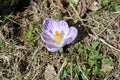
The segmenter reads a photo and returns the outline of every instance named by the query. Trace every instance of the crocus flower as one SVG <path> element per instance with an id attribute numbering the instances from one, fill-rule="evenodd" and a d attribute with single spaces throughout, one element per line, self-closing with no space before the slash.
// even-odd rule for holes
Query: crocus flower
<path id="1" fill-rule="evenodd" d="M 41 34 L 41 38 L 46 44 L 46 48 L 47 46 L 48 51 L 53 52 L 55 52 L 59 50 L 67 44 L 69 44 L 77 37 L 78 31 L 75 27 L 71 27 L 69 28 L 68 24 L 64 20 L 56 21 L 51 18 L 46 18 L 48 19 L 44 20 L 43 25 L 43 32 Z"/>

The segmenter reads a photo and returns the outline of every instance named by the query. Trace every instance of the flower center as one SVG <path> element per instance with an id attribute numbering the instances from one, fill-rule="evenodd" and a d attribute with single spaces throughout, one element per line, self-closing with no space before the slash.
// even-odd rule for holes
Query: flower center
<path id="1" fill-rule="evenodd" d="M 57 43 L 58 41 L 58 44 L 61 40 L 61 35 L 59 31 L 55 31 L 55 37 Z"/>

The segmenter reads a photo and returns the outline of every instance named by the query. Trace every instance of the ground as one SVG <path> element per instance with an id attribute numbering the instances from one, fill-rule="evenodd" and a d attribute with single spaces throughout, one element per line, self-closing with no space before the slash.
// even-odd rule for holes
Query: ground
<path id="1" fill-rule="evenodd" d="M 3 1 L 0 1 L 0 80 L 120 80 L 120 11 L 119 0 L 113 1 L 115 0 L 7 0 Z M 40 34 L 43 30 L 43 21 L 47 18 L 52 18 L 57 21 L 61 20 L 65 20 L 70 26 L 75 26 L 78 30 L 78 35 L 75 41 L 70 44 L 63 47 L 60 51 L 52 53 L 47 50 L 45 44 L 41 39 Z"/>

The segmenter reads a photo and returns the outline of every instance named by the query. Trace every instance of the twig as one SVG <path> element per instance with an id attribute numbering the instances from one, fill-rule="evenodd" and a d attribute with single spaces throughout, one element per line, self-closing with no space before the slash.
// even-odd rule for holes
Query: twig
<path id="1" fill-rule="evenodd" d="M 102 43 L 115 50 L 119 52 L 120 52 L 120 49 L 118 49 L 108 43 L 103 39 L 98 37 L 99 36 L 95 36 L 91 34 L 88 34 L 88 35 L 96 40 L 98 40 L 102 42 Z"/>
<path id="2" fill-rule="evenodd" d="M 106 26 L 98 35 L 98 36 L 102 34 L 113 22 L 120 14 L 119 14 Z"/>
<path id="3" fill-rule="evenodd" d="M 15 45 L 15 48 L 18 49 L 22 49 L 26 50 L 28 49 L 24 46 L 19 46 Z"/>
<path id="4" fill-rule="evenodd" d="M 80 71 L 86 80 L 89 80 L 85 74 L 83 72 L 80 67 L 81 66 L 78 66 Z"/>
<path id="5" fill-rule="evenodd" d="M 84 24 L 83 21 L 79 15 L 77 11 L 73 5 L 73 4 L 70 3 L 70 5 L 73 9 L 74 13 L 75 12 L 82 24 L 83 25 Z"/>
<path id="6" fill-rule="evenodd" d="M 18 24 L 20 26 L 27 27 L 25 25 L 18 23 L 18 22 L 11 19 L 8 19 L 8 20 L 13 22 L 14 23 Z"/>
<path id="7" fill-rule="evenodd" d="M 58 73 L 58 77 L 59 76 L 61 71 L 63 70 L 64 66 L 66 63 L 66 58 L 65 58 L 63 63 Z"/>

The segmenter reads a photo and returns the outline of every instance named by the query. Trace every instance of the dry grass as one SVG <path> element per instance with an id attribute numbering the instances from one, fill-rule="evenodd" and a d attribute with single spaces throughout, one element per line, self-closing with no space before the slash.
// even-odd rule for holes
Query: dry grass
<path id="1" fill-rule="evenodd" d="M 7 22 L 9 26 L 3 25 L 1 29 L 0 30 L 0 80 L 45 80 L 44 78 L 44 74 L 45 68 L 47 65 L 49 63 L 56 67 L 56 71 L 59 72 L 66 57 L 62 55 L 56 52 L 57 53 L 51 53 L 46 50 L 45 45 L 42 41 L 39 36 L 40 31 L 41 33 L 42 23 L 45 18 L 51 17 L 57 20 L 63 19 L 67 21 L 70 25 L 74 25 L 78 28 L 79 32 L 79 35 L 75 43 L 81 41 L 85 47 L 86 46 L 90 45 L 92 42 L 96 41 L 100 41 L 101 47 L 101 52 L 104 56 L 108 56 L 111 57 L 114 62 L 115 62 L 113 72 L 109 75 L 104 77 L 104 80 L 119 80 L 120 78 L 120 24 L 119 26 L 120 13 L 116 13 L 104 11 L 92 12 L 91 10 L 88 14 L 87 12 L 85 18 L 81 18 L 79 15 L 79 11 L 77 11 L 75 6 L 79 7 L 77 5 L 67 4 L 60 3 L 59 0 L 46 0 L 40 1 L 42 0 L 38 0 L 34 1 L 31 1 L 30 6 L 26 8 L 26 10 L 20 13 L 18 18 L 17 19 L 13 19 L 14 16 L 11 16 L 11 18 L 7 20 Z M 34 26 L 37 38 L 36 42 L 29 42 L 26 38 L 23 33 L 28 30 L 28 25 L 31 24 Z M 74 50 L 73 49 L 74 44 L 70 44 L 65 50 L 66 56 L 70 57 L 70 50 Z M 92 80 L 95 80 L 94 76 L 93 76 Z"/>

